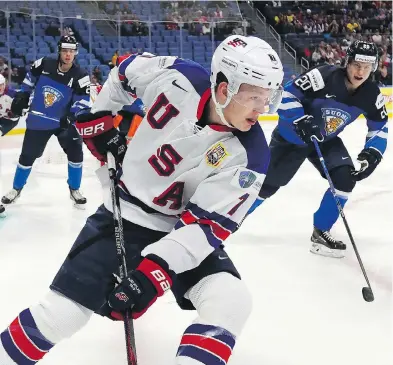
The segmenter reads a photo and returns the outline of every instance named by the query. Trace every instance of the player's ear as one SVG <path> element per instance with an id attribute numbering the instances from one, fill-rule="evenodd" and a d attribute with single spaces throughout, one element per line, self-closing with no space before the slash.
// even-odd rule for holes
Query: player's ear
<path id="1" fill-rule="evenodd" d="M 224 97 L 226 98 L 228 94 L 228 83 L 226 82 L 221 82 L 218 86 L 218 91 L 219 95 Z"/>

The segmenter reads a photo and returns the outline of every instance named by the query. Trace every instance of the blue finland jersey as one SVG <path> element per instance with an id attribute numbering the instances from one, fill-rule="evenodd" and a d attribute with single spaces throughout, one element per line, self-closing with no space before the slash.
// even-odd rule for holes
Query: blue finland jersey
<path id="1" fill-rule="evenodd" d="M 321 66 L 311 70 L 285 85 L 282 102 L 278 111 L 279 118 L 278 127 L 280 134 L 289 142 L 300 145 L 305 145 L 293 128 L 293 121 L 305 115 L 312 115 L 319 124 L 326 141 L 335 137 L 344 130 L 344 128 L 363 114 L 367 120 L 368 132 L 366 139 L 365 148 L 375 148 L 382 154 L 386 151 L 388 128 L 387 124 L 388 118 L 383 96 L 376 84 L 369 80 L 365 81 L 352 95 L 347 89 L 345 83 L 346 74 L 344 69 L 333 66 Z"/>
<path id="2" fill-rule="evenodd" d="M 49 130 L 58 128 L 60 119 L 64 116 L 69 115 L 74 115 L 77 111 L 90 107 L 90 79 L 87 73 L 74 64 L 69 71 L 65 73 L 58 70 L 58 61 L 54 59 L 44 58 L 35 61 L 22 84 L 22 91 L 33 92 L 31 96 L 31 102 L 26 123 L 28 129 L 41 130 Z"/>

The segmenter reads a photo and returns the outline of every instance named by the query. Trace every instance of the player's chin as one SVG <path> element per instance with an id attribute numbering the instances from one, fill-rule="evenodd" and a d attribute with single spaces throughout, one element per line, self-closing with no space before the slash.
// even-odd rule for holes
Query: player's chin
<path id="1" fill-rule="evenodd" d="M 255 125 L 256 122 L 252 121 L 249 121 L 247 118 L 243 123 L 239 124 L 237 128 L 238 129 L 243 132 L 249 131 L 253 125 Z"/>

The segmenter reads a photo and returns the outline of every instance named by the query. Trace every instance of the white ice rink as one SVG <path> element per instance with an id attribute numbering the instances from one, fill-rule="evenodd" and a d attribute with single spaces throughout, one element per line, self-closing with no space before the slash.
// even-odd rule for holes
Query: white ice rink
<path id="1" fill-rule="evenodd" d="M 254 311 L 236 347 L 229 365 L 390 365 L 392 344 L 391 318 L 392 300 L 391 204 L 392 182 L 390 176 L 392 164 L 392 150 L 388 149 L 384 160 L 371 177 L 357 185 L 345 209 L 345 213 L 370 279 L 375 295 L 374 303 L 367 303 L 362 299 L 361 290 L 365 283 L 342 222 L 338 222 L 332 233 L 347 242 L 347 257 L 341 260 L 321 257 L 309 253 L 312 218 L 328 185 L 307 161 L 292 182 L 280 191 L 245 221 L 239 232 L 228 240 L 227 250 L 254 295 Z M 82 189 L 88 200 L 88 210 L 79 211 L 72 208 L 65 179 L 33 172 L 19 201 L 8 209 L 9 217 L 0 221 L 0 333 L 21 310 L 38 300 L 45 292 L 89 214 L 95 211 L 102 199 L 98 182 L 91 176 L 84 179 Z M 126 364 L 122 324 L 95 316 L 87 326 L 71 339 L 57 345 L 41 364 L 46 365 L 91 365 Z M 183 331 L 194 317 L 196 313 L 180 311 L 169 294 L 150 309 L 147 314 L 135 323 L 139 365 L 171 365 Z M 10 189 L 22 136 L 11 136 L 0 139 L 1 175 L 1 195 Z M 363 120 L 347 128 L 343 137 L 354 158 L 362 148 L 366 131 Z M 268 137 L 274 125 L 268 123 L 263 126 Z"/>

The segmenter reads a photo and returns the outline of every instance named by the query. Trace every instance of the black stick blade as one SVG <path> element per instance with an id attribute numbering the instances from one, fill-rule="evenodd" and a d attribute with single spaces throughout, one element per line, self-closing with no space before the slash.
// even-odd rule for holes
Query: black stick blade
<path id="1" fill-rule="evenodd" d="M 372 291 L 371 288 L 367 287 L 363 287 L 362 289 L 362 293 L 363 297 L 366 302 L 370 302 L 374 301 L 374 296 Z"/>

